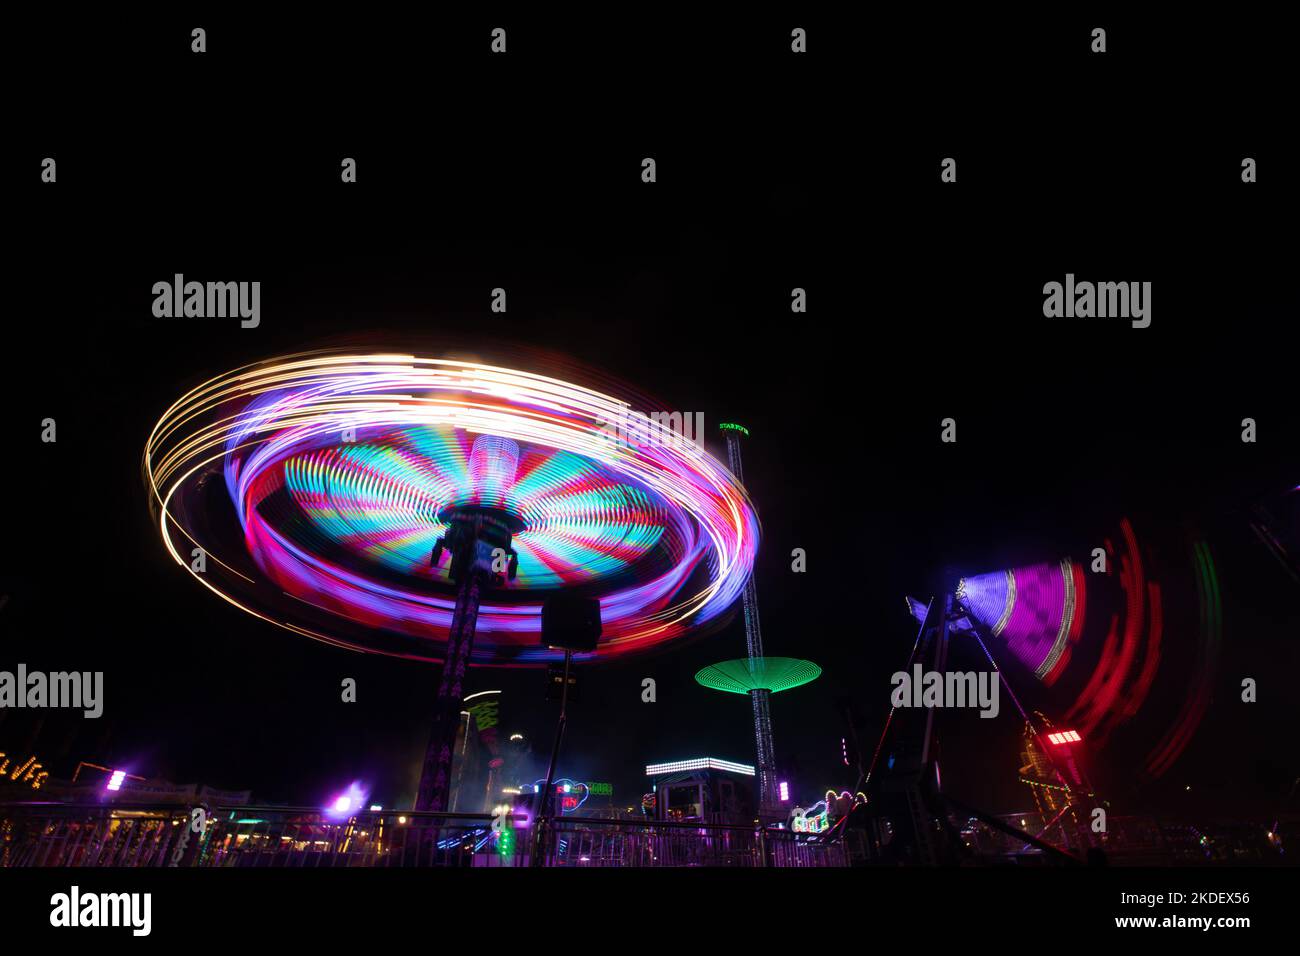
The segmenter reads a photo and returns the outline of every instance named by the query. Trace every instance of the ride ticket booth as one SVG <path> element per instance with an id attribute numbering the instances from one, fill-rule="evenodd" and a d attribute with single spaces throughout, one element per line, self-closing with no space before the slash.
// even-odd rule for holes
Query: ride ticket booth
<path id="1" fill-rule="evenodd" d="M 751 823 L 756 815 L 754 770 L 753 766 L 712 758 L 696 758 L 689 760 L 647 765 L 647 776 L 653 779 L 656 797 L 655 818 L 666 822 L 690 822 L 728 824 Z"/>

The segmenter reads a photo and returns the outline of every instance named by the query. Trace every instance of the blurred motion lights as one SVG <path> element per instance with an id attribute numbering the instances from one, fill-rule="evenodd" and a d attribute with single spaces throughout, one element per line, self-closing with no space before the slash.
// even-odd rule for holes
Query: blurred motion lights
<path id="1" fill-rule="evenodd" d="M 1078 641 L 1084 618 L 1079 612 L 1084 588 L 1082 569 L 1067 558 L 1055 563 L 1046 563 L 963 578 L 957 590 L 957 598 L 975 619 L 989 629 L 994 638 L 1003 641 L 1012 655 L 1040 679 L 1050 683 L 1068 658 L 1065 652 L 1069 644 Z"/>
<path id="2" fill-rule="evenodd" d="M 247 366 L 199 385 L 168 408 L 151 433 L 142 462 L 166 549 L 198 581 L 241 609 L 300 634 L 345 648 L 424 660 L 442 659 L 457 595 L 447 566 L 430 566 L 430 555 L 454 518 L 480 513 L 504 514 L 520 528 L 512 537 L 518 573 L 479 607 L 472 661 L 476 664 L 542 664 L 560 655 L 536 642 L 545 594 L 579 584 L 599 601 L 605 636 L 597 655 L 616 656 L 654 648 L 718 617 L 736 602 L 752 569 L 760 528 L 746 492 L 723 464 L 655 419 L 635 445 L 612 440 L 603 425 L 624 416 L 629 402 L 556 378 L 472 362 L 401 355 L 312 352 Z"/>

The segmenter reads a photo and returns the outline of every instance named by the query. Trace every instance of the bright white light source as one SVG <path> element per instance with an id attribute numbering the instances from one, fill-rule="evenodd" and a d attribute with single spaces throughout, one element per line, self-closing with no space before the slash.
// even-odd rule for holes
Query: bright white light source
<path id="1" fill-rule="evenodd" d="M 755 768 L 752 766 L 710 757 L 650 765 L 646 766 L 646 776 L 654 776 L 689 771 L 711 769 L 728 771 L 751 776 L 755 775 Z"/>

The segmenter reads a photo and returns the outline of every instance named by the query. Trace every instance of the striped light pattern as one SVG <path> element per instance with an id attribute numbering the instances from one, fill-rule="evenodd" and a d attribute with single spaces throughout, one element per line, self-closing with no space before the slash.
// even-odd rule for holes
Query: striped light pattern
<path id="1" fill-rule="evenodd" d="M 1047 563 L 964 578 L 956 595 L 975 619 L 991 631 L 993 637 L 1002 640 L 1012 655 L 1040 679 L 1049 682 L 1055 679 L 1058 667 L 1065 665 L 1067 645 L 1078 639 L 1082 626 L 1082 604 L 1084 581 L 1081 569 L 1066 558 L 1057 563 Z"/>
<path id="2" fill-rule="evenodd" d="M 687 760 L 647 765 L 645 774 L 650 777 L 702 770 L 722 770 L 750 776 L 755 775 L 755 768 L 751 765 L 743 764 L 711 757 L 706 757 Z"/>
<path id="3" fill-rule="evenodd" d="M 773 693 L 790 689 L 814 681 L 821 673 L 821 668 L 811 661 L 782 657 L 765 657 L 752 660 L 748 659 L 729 660 L 703 668 L 695 676 L 696 682 L 711 689 L 740 694 L 747 694 L 755 690 L 766 689 Z"/>
<path id="4" fill-rule="evenodd" d="M 473 436 L 450 429 L 397 429 L 364 442 L 307 452 L 285 460 L 282 479 L 274 473 L 257 493 L 263 501 L 284 487 L 292 500 L 283 525 L 291 529 L 294 518 L 303 514 L 309 521 L 299 539 L 320 533 L 361 560 L 406 574 L 447 580 L 449 562 L 436 570 L 428 568 L 433 543 L 448 530 L 438 516 L 448 505 L 472 505 L 502 508 L 522 518 L 527 526 L 512 542 L 519 553 L 519 574 L 510 587 L 527 589 L 557 587 L 600 579 L 626 571 L 647 555 L 667 534 L 680 545 L 681 534 L 664 499 L 612 475 L 581 456 L 533 446 L 523 450 L 494 436 Z"/>
<path id="5" fill-rule="evenodd" d="M 446 529 L 440 517 L 449 506 L 481 506 L 508 510 L 524 524 L 512 542 L 520 555 L 517 579 L 486 593 L 476 622 L 475 664 L 541 664 L 561 654 L 539 646 L 541 600 L 555 589 L 580 585 L 600 599 L 604 634 L 597 657 L 652 649 L 716 618 L 737 600 L 753 564 L 760 529 L 748 496 L 727 468 L 695 444 L 651 419 L 638 442 L 619 442 L 607 423 L 627 418 L 629 404 L 609 395 L 539 374 L 450 359 L 320 352 L 295 355 L 236 370 L 193 389 L 166 412 L 150 436 L 143 461 L 164 543 L 175 560 L 230 603 L 295 632 L 347 648 L 426 660 L 440 660 L 455 601 L 447 567 L 430 568 L 431 548 Z M 196 547 L 206 554 L 204 571 L 191 565 Z"/>

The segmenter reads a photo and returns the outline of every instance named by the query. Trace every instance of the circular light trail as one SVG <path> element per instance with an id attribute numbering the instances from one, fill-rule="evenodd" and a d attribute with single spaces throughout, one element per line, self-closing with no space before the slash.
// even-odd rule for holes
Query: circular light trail
<path id="1" fill-rule="evenodd" d="M 600 599 L 604 634 L 595 658 L 651 650 L 717 618 L 739 597 L 753 564 L 760 526 L 745 491 L 724 465 L 663 421 L 639 415 L 632 433 L 618 426 L 630 417 L 628 401 L 548 376 L 473 362 L 407 355 L 313 352 L 248 366 L 210 380 L 182 397 L 161 418 L 147 441 L 143 465 L 162 539 L 173 558 L 206 586 L 242 609 L 292 631 L 353 650 L 441 661 L 456 594 L 446 567 L 431 567 L 430 552 L 446 531 L 447 509 L 484 508 L 507 512 L 523 525 L 512 541 L 518 556 L 518 576 L 486 594 L 477 617 L 474 664 L 538 665 L 563 654 L 538 646 L 542 600 L 558 589 L 576 588 Z"/>

